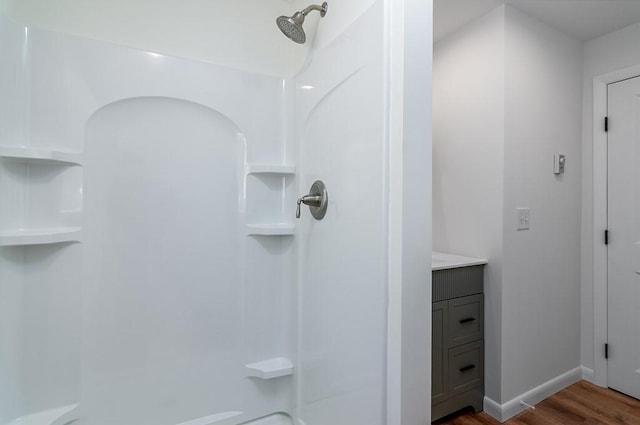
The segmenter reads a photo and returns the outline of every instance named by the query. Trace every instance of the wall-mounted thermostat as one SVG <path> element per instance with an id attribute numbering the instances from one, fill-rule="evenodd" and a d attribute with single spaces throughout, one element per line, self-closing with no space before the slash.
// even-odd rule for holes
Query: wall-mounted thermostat
<path id="1" fill-rule="evenodd" d="M 564 173 L 565 167 L 565 155 L 561 154 L 555 154 L 554 157 L 554 174 L 560 174 Z"/>

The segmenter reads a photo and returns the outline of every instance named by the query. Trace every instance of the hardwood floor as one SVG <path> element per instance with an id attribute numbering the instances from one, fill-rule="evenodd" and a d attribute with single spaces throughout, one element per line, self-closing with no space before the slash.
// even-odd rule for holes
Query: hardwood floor
<path id="1" fill-rule="evenodd" d="M 585 381 L 581 381 L 536 404 L 536 410 L 528 410 L 504 423 L 508 425 L 570 425 L 574 424 L 587 425 L 605 425 L 616 424 L 640 425 L 640 401 L 609 389 L 599 387 Z M 446 418 L 433 424 L 441 425 L 499 425 L 498 421 L 482 412 L 478 414 L 465 414 L 452 418 Z"/>

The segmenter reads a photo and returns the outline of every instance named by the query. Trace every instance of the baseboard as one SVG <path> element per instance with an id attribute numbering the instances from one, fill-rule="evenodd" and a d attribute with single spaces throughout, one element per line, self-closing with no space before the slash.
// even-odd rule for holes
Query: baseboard
<path id="1" fill-rule="evenodd" d="M 583 366 L 581 367 L 582 371 L 582 379 L 595 384 L 595 377 L 594 370 Z"/>
<path id="2" fill-rule="evenodd" d="M 483 404 L 483 410 L 485 413 L 502 422 L 502 406 L 496 402 L 489 398 L 485 396 Z"/>
<path id="3" fill-rule="evenodd" d="M 523 411 L 527 408 L 522 406 L 520 402 L 523 401 L 530 405 L 534 405 L 557 392 L 583 379 L 584 374 L 588 373 L 588 369 L 581 367 L 577 367 L 544 383 L 537 387 L 501 405 L 488 397 L 484 398 L 483 408 L 486 413 L 500 421 L 502 423 Z"/>

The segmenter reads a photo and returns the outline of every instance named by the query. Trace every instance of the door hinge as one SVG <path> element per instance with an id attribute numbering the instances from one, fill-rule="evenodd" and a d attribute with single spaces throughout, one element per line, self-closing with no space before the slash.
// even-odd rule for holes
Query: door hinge
<path id="1" fill-rule="evenodd" d="M 608 245 L 609 237 L 608 230 L 605 230 L 604 233 L 604 244 L 607 245 Z"/>
<path id="2" fill-rule="evenodd" d="M 605 359 L 608 359 L 609 357 L 609 347 L 608 343 L 605 343 L 604 346 L 604 353 Z"/>
<path id="3" fill-rule="evenodd" d="M 608 117 L 605 117 L 604 120 L 604 131 L 607 132 L 608 132 Z"/>

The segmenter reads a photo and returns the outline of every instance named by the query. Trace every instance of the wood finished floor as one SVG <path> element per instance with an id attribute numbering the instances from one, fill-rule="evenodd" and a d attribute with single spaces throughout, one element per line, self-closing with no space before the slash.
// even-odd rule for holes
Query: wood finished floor
<path id="1" fill-rule="evenodd" d="M 504 423 L 510 425 L 570 425 L 574 424 L 591 425 L 627 424 L 632 425 L 640 425 L 640 401 L 609 389 L 598 387 L 583 380 L 538 403 L 535 410 L 528 410 Z M 482 412 L 477 414 L 465 414 L 452 418 L 446 419 L 433 423 L 440 425 L 497 425 L 501 423 Z"/>

